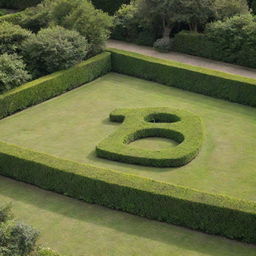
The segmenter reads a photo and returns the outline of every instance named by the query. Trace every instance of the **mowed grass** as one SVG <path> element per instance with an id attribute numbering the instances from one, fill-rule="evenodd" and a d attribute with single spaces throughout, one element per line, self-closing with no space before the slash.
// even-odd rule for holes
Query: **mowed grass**
<path id="1" fill-rule="evenodd" d="M 135 216 L 101 207 L 96 205 L 92 205 L 37 188 L 26 184 L 17 182 L 0 176 L 0 202 L 12 202 L 15 215 L 18 219 L 30 224 L 41 231 L 40 243 L 44 245 L 55 249 L 67 256 L 255 256 L 256 247 L 251 245 L 245 244 L 214 236 L 212 236 L 167 224 L 149 220 Z"/>
<path id="2" fill-rule="evenodd" d="M 114 169 L 163 181 L 182 185 L 204 191 L 213 192 L 256 201 L 256 163 L 255 159 L 256 139 L 256 109 L 249 107 L 220 100 L 131 77 L 114 73 L 110 73 L 105 76 L 77 89 L 46 102 L 21 112 L 0 121 L 0 140 L 64 158 Z M 199 156 L 189 164 L 181 168 L 154 168 L 125 164 L 96 158 L 95 151 L 96 145 L 117 129 L 120 124 L 110 122 L 108 116 L 115 108 L 125 108 L 148 107 L 167 107 L 183 109 L 195 113 L 202 119 L 205 132 L 204 144 Z M 129 146 L 152 148 L 166 147 L 168 142 L 157 139 L 153 141 L 144 139 Z M 170 141 L 170 147 L 174 146 Z"/>

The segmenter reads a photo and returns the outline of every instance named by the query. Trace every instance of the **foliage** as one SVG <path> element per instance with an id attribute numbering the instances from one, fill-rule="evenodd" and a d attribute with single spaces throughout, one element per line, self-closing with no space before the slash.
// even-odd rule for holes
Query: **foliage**
<path id="1" fill-rule="evenodd" d="M 26 66 L 22 60 L 21 58 L 16 55 L 12 55 L 4 54 L 0 56 L 0 92 L 2 92 L 6 90 L 9 90 L 22 84 L 30 80 L 31 79 L 31 75 L 26 71 Z"/>
<path id="2" fill-rule="evenodd" d="M 160 38 L 162 39 L 158 39 L 154 44 L 153 47 L 157 50 L 161 52 L 168 52 L 172 49 L 173 41 L 172 39 L 168 38 Z"/>
<path id="3" fill-rule="evenodd" d="M 61 27 L 50 27 L 52 28 L 43 29 L 38 32 L 38 34 L 34 34 L 24 41 L 22 45 L 22 53 L 27 62 L 29 67 L 32 72 L 36 77 L 54 72 L 59 70 L 66 69 L 86 59 L 88 51 L 88 45 L 87 40 L 78 33 L 79 32 L 67 30 Z"/>
<path id="4" fill-rule="evenodd" d="M 46 28 L 51 25 L 58 25 L 70 30 L 74 30 L 78 32 L 87 39 L 89 46 L 89 52 L 90 56 L 100 52 L 102 49 L 106 40 L 108 39 L 110 34 L 110 30 L 112 26 L 112 18 L 105 13 L 100 10 L 95 9 L 93 5 L 87 0 L 75 0 L 71 1 L 67 0 L 58 0 L 54 1 L 50 0 L 46 0 L 41 3 L 35 7 L 27 9 L 24 11 L 20 20 L 19 23 L 22 27 L 30 29 L 34 32 L 38 32 L 41 28 Z"/>
<path id="5" fill-rule="evenodd" d="M 131 1 L 129 0 L 107 0 L 109 1 L 103 0 L 92 0 L 92 2 L 97 9 L 102 9 L 104 11 L 110 13 L 108 14 L 113 14 L 118 10 L 120 6 L 124 4 L 127 4 Z"/>
<path id="6" fill-rule="evenodd" d="M 39 79 L 23 85 L 16 89 L 11 91 L 4 94 L 0 97 L 0 119 L 13 113 L 46 100 L 54 97 L 74 88 L 78 87 L 83 84 L 89 82 L 102 75 L 110 71 L 111 67 L 111 61 L 109 53 L 103 53 L 77 65 L 67 70 L 61 71 Z"/>
<path id="7" fill-rule="evenodd" d="M 179 88 L 226 100 L 252 106 L 256 106 L 256 82 L 254 79 L 244 78 L 220 72 L 197 67 L 179 63 L 162 60 L 137 54 L 119 50 L 111 50 L 112 56 L 112 70 L 115 72 L 121 73 L 133 76 Z"/>
<path id="8" fill-rule="evenodd" d="M 0 26 L 0 54 L 7 53 L 12 53 L 16 52 L 20 50 L 20 46 L 22 42 L 23 41 L 28 38 L 31 34 L 30 32 L 22 28 L 18 25 L 14 25 L 10 23 L 6 22 L 2 22 Z"/>
<path id="9" fill-rule="evenodd" d="M 135 4 L 135 0 L 131 4 L 127 5 L 122 5 L 120 9 L 115 13 L 114 20 L 114 24 L 115 26 L 111 36 L 115 39 L 129 41 L 139 44 L 152 46 L 156 39 L 158 33 L 155 24 L 150 24 L 142 21 L 138 12 L 138 10 Z"/>
<path id="10" fill-rule="evenodd" d="M 232 17 L 236 15 L 242 15 L 249 14 L 249 10 L 247 2 L 247 0 L 215 0 L 216 16 L 217 19 L 220 20 L 224 20 L 224 19 Z"/>
<path id="11" fill-rule="evenodd" d="M 12 205 L 10 204 L 3 204 L 5 205 L 0 205 L 0 226 L 1 224 L 1 223 L 6 222 L 9 220 L 11 220 L 13 217 L 12 210 L 11 212 Z"/>
<path id="12" fill-rule="evenodd" d="M 235 16 L 224 21 L 219 21 L 209 24 L 207 28 L 206 33 L 207 37 L 216 45 L 220 55 L 220 59 L 233 63 L 244 65 L 251 67 L 256 67 L 256 62 L 254 57 L 256 53 L 256 20 L 254 16 L 248 15 L 244 15 L 242 16 Z"/>
<path id="13" fill-rule="evenodd" d="M 204 231 L 208 233 L 222 235 L 231 238 L 254 243 L 256 242 L 255 235 L 256 219 L 255 202 L 243 201 L 220 195 L 207 193 L 180 186 L 170 184 L 120 172 L 66 160 L 43 154 L 0 142 L 0 158 L 1 174 L 60 193 L 79 199 L 127 212 L 152 219 L 184 226 L 194 229 Z"/>
<path id="14" fill-rule="evenodd" d="M 62 256 L 53 250 L 49 248 L 41 248 L 39 247 L 33 256 Z"/>
<path id="15" fill-rule="evenodd" d="M 60 25 L 68 29 L 76 30 L 88 40 L 90 56 L 100 52 L 105 42 L 110 36 L 110 29 L 112 26 L 112 21 L 111 17 L 104 13 L 100 10 L 95 9 L 91 3 L 86 0 L 75 0 L 71 2 L 71 4 L 69 0 L 56 0 L 53 5 L 52 14 L 52 18 L 56 25 Z"/>
<path id="16" fill-rule="evenodd" d="M 9 13 L 4 9 L 0 9 L 0 16 L 4 16 L 5 15 Z"/>
<path id="17" fill-rule="evenodd" d="M 179 167 L 187 164 L 197 156 L 201 147 L 203 134 L 200 119 L 196 116 L 185 111 L 175 110 L 168 108 L 138 108 L 134 109 L 117 109 L 110 114 L 110 120 L 114 122 L 121 122 L 122 124 L 119 129 L 97 145 L 96 151 L 97 156 L 111 160 L 132 164 L 136 164 L 145 166 L 162 167 Z M 178 143 L 177 147 L 156 151 L 130 148 L 127 144 L 146 137 L 160 137 L 170 139 Z"/>

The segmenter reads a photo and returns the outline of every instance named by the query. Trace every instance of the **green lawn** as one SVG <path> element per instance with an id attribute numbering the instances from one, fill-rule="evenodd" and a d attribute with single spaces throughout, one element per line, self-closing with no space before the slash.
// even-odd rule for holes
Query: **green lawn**
<path id="1" fill-rule="evenodd" d="M 167 182 L 184 185 L 203 191 L 215 192 L 245 199 L 256 200 L 256 163 L 255 159 L 256 137 L 256 109 L 188 92 L 139 79 L 114 73 L 110 73 L 105 76 L 77 89 L 46 102 L 16 114 L 0 121 L 0 140 L 13 144 L 58 156 L 64 158 L 119 170 L 128 173 L 140 175 Z M 109 113 L 117 108 L 126 107 L 168 107 L 184 109 L 194 113 L 202 118 L 205 131 L 205 137 L 203 147 L 198 157 L 189 164 L 181 168 L 155 168 L 124 164 L 97 158 L 95 154 L 95 146 L 115 130 L 121 124 L 111 123 L 108 119 Z M 152 139 L 145 139 L 134 143 L 134 147 L 155 147 Z M 168 142 L 162 140 L 154 140 L 156 148 L 165 147 Z"/>
<path id="2" fill-rule="evenodd" d="M 212 236 L 167 224 L 148 220 L 146 219 L 94 205 L 92 205 L 69 198 L 50 192 L 39 189 L 29 185 L 4 178 L 0 176 L 0 201 L 13 202 L 13 207 L 15 215 L 21 220 L 32 225 L 41 231 L 41 237 L 40 241 L 44 246 L 48 246 L 57 250 L 67 256 L 255 256 L 256 250 L 255 246 L 244 244 L 218 237 Z"/>

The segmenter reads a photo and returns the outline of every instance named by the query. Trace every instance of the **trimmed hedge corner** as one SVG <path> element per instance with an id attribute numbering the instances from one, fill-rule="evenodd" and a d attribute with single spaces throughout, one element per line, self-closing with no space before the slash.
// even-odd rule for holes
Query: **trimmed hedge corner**
<path id="1" fill-rule="evenodd" d="M 206 95 L 213 97 L 227 100 L 238 103 L 255 107 L 256 105 L 256 79 L 247 78 L 220 72 L 204 68 L 197 67 L 172 61 L 168 61 L 139 54 L 115 49 L 108 49 L 112 54 L 112 70 L 116 72 L 137 77 L 171 86 L 190 91 Z"/>
<path id="2" fill-rule="evenodd" d="M 141 216 L 169 223 L 180 225 L 213 234 L 220 235 L 252 243 L 256 243 L 255 229 L 256 229 L 256 206 L 255 202 L 234 199 L 224 196 L 206 193 L 180 186 L 165 183 L 141 177 L 74 162 L 35 152 L 0 142 L 0 174 L 50 190 L 92 203 L 96 203 L 111 208 L 124 211 Z"/>
<path id="3" fill-rule="evenodd" d="M 60 71 L 33 81 L 23 85 L 0 96 L 0 119 L 18 111 L 39 103 L 54 97 L 74 88 L 78 87 L 83 84 L 91 81 L 107 73 L 111 70 L 111 60 L 110 53 L 105 52 L 79 64 L 67 70 Z"/>
<path id="4" fill-rule="evenodd" d="M 165 167 L 177 167 L 185 165 L 194 159 L 198 154 L 201 147 L 203 134 L 202 131 L 201 120 L 196 116 L 183 110 L 174 110 L 167 108 L 142 108 L 140 109 L 117 109 L 110 114 L 110 120 L 114 122 L 123 122 L 120 128 L 114 133 L 100 143 L 96 148 L 96 152 L 98 156 L 106 159 L 133 164 L 137 164 L 146 166 Z M 138 149 L 127 146 L 132 142 L 145 137 L 161 137 L 170 139 L 176 141 L 179 145 L 165 149 L 154 151 L 155 150 Z"/>

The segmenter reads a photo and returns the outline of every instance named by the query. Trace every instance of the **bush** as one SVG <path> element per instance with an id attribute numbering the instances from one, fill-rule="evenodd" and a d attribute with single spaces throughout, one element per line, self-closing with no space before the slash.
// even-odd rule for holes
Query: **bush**
<path id="1" fill-rule="evenodd" d="M 173 45 L 173 50 L 178 52 L 182 52 L 182 53 L 203 57 L 216 59 L 222 59 L 220 57 L 218 58 L 217 53 L 218 48 L 215 48 L 218 46 L 215 46 L 213 42 L 209 40 L 205 34 L 201 33 L 185 31 L 181 31 L 175 35 Z"/>
<path id="2" fill-rule="evenodd" d="M 74 0 L 71 2 L 68 0 L 57 0 L 53 3 L 51 16 L 56 25 L 60 25 L 68 29 L 75 30 L 77 31 L 87 39 L 89 44 L 89 51 L 90 55 L 94 55 L 100 52 L 104 46 L 106 41 L 110 35 L 110 29 L 112 26 L 112 18 L 105 13 L 100 10 L 95 9 L 91 3 L 86 0 Z"/>
<path id="3" fill-rule="evenodd" d="M 30 36 L 22 45 L 22 53 L 24 57 L 28 64 L 29 68 L 35 76 L 41 76 L 47 74 L 52 73 L 56 71 L 66 69 L 86 59 L 88 51 L 88 45 L 87 40 L 78 33 L 79 32 L 67 30 L 61 27 L 52 27 L 50 28 L 40 30 L 38 34 Z"/>
<path id="4" fill-rule="evenodd" d="M 7 204 L 5 205 L 0 205 L 0 226 L 1 224 L 1 223 L 6 222 L 14 217 L 13 216 L 11 209 L 11 204 Z"/>
<path id="5" fill-rule="evenodd" d="M 227 100 L 238 103 L 252 106 L 256 106 L 256 80 L 228 74 L 217 71 L 196 67 L 176 62 L 167 61 L 138 54 L 119 50 L 111 50 L 112 56 L 112 70 L 115 72 L 121 73 L 157 82 L 171 86 L 199 93 L 210 96 Z"/>
<path id="6" fill-rule="evenodd" d="M 17 111 L 39 103 L 46 100 L 54 97 L 74 88 L 91 81 L 100 76 L 105 74 L 111 70 L 111 62 L 110 53 L 104 53 L 99 55 L 77 65 L 67 70 L 58 72 L 23 85 L 16 89 L 6 93 L 0 96 L 0 119 L 13 113 Z"/>
<path id="7" fill-rule="evenodd" d="M 11 248 L 9 249 L 15 254 L 22 256 L 27 256 L 34 250 L 39 234 L 40 233 L 33 228 L 32 227 L 22 223 L 15 223 L 11 228 L 9 236 L 10 237 L 9 239 L 7 248 Z"/>
<path id="8" fill-rule="evenodd" d="M 206 33 L 207 37 L 216 45 L 216 49 L 219 53 L 219 59 L 229 62 L 250 67 L 256 67 L 256 61 L 254 56 L 256 55 L 256 18 L 251 15 L 245 15 L 243 16 L 235 16 L 231 18 L 224 21 L 219 21 L 212 23 L 207 26 Z"/>
<path id="9" fill-rule="evenodd" d="M 46 28 L 50 25 L 55 25 L 64 27 L 70 30 L 74 30 L 78 32 L 87 39 L 89 46 L 88 50 L 90 56 L 94 55 L 100 52 L 104 46 L 106 41 L 109 37 L 112 24 L 112 18 L 105 13 L 100 10 L 95 9 L 93 5 L 87 0 L 75 0 L 71 1 L 67 0 L 46 0 L 41 3 L 35 7 L 27 9 L 23 12 L 18 22 L 22 27 L 32 30 L 34 32 L 38 32 L 41 28 Z"/>
<path id="10" fill-rule="evenodd" d="M 155 24 L 145 23 L 138 14 L 138 10 L 134 2 L 130 3 L 132 4 L 126 5 L 122 5 L 120 9 L 115 13 L 114 22 L 114 28 L 111 36 L 113 39 L 122 40 L 135 43 L 141 45 L 152 46 L 156 39 L 158 35 L 158 28 Z"/>
<path id="11" fill-rule="evenodd" d="M 20 46 L 22 42 L 23 41 L 28 38 L 31 34 L 30 32 L 22 28 L 18 25 L 14 25 L 8 22 L 4 22 L 0 24 L 0 54 L 7 53 L 12 53 L 16 52 L 20 50 Z"/>
<path id="12" fill-rule="evenodd" d="M 0 56 L 0 92 L 2 92 L 6 90 L 9 90 L 22 84 L 30 80 L 31 79 L 31 75 L 26 71 L 26 66 L 22 60 L 21 58 L 16 55 L 12 55 L 4 54 Z"/>
<path id="13" fill-rule="evenodd" d="M 155 42 L 153 46 L 154 48 L 155 49 L 161 52 L 167 52 L 171 51 L 173 44 L 173 39 L 167 38 L 163 38 L 159 39 Z"/>
<path id="14" fill-rule="evenodd" d="M 169 109 L 169 108 L 139 108 L 135 109 L 117 109 L 110 114 L 110 120 L 114 122 L 118 122 L 122 123 L 121 127 L 114 133 L 97 145 L 96 150 L 97 156 L 111 160 L 132 164 L 136 164 L 145 166 L 162 167 L 179 167 L 187 164 L 197 156 L 201 147 L 203 134 L 202 130 L 201 121 L 198 117 L 185 111 Z M 177 148 L 172 148 L 156 151 L 130 148 L 128 145 L 132 142 L 147 137 L 159 137 L 171 139 L 179 144 Z"/>
<path id="15" fill-rule="evenodd" d="M 235 16 L 227 20 L 214 22 L 207 25 L 206 31 L 204 34 L 200 33 L 180 32 L 175 36 L 174 45 L 174 50 L 180 52 L 227 62 L 254 68 L 256 68 L 256 60 L 254 56 L 256 55 L 256 18 L 250 15 L 244 15 L 242 16 Z"/>
<path id="16" fill-rule="evenodd" d="M 0 142 L 0 169 L 1 175 L 7 176 L 50 190 L 93 203 L 124 211 L 141 216 L 169 223 L 180 225 L 214 234 L 222 235 L 231 238 L 249 242 L 256 243 L 255 231 L 256 225 L 256 213 L 255 202 L 234 199 L 220 195 L 206 193 L 141 177 L 101 168 L 62 159 L 13 146 Z"/>

